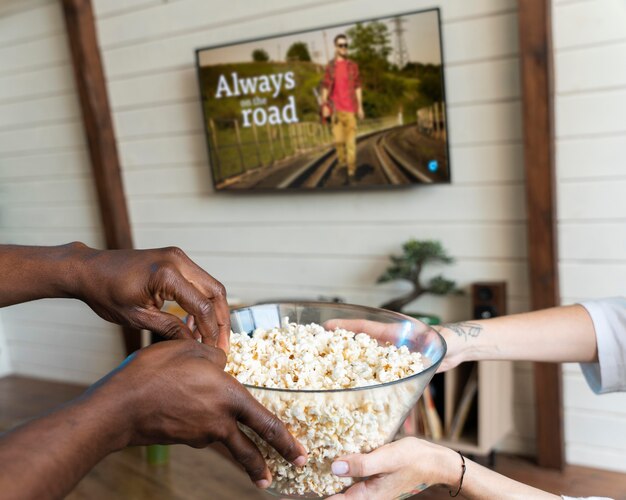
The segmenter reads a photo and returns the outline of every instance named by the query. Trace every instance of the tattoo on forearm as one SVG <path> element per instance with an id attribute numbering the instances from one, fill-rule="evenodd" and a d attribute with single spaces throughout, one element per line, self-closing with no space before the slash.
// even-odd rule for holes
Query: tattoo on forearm
<path id="1" fill-rule="evenodd" d="M 479 324 L 470 322 L 462 322 L 458 323 L 454 323 L 441 325 L 444 327 L 456 333 L 459 337 L 463 337 L 466 341 L 472 338 L 478 337 L 482 331 L 483 327 Z"/>
<path id="2" fill-rule="evenodd" d="M 420 493 L 428 488 L 428 484 L 422 483 L 417 485 L 410 491 L 405 493 L 403 493 L 394 499 L 395 500 L 404 500 L 412 496 Z"/>

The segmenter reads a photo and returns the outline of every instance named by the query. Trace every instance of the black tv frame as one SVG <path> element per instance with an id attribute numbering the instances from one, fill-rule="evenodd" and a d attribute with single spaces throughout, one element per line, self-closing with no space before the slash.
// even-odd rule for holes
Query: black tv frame
<path id="1" fill-rule="evenodd" d="M 301 30 L 282 32 L 264 36 L 239 39 L 225 43 L 204 46 L 194 49 L 196 73 L 203 119 L 203 132 L 208 155 L 208 163 L 215 193 L 243 195 L 283 193 L 288 194 L 352 192 L 363 191 L 398 190 L 406 190 L 420 187 L 448 185 L 452 183 L 452 177 L 449 132 L 449 127 L 445 70 L 445 62 L 440 7 L 427 8 L 409 11 L 401 11 L 370 18 L 350 20 L 328 25 L 324 25 Z M 211 160 L 211 149 L 204 102 L 205 97 L 202 85 L 200 58 L 200 52 L 211 49 L 215 49 L 259 41 L 335 28 L 351 24 L 379 21 L 395 17 L 399 17 L 425 13 L 436 12 L 439 38 L 439 47 L 441 59 L 441 82 L 442 100 L 446 105 L 444 111 L 444 119 L 446 126 L 446 140 L 445 149 L 447 162 L 448 178 L 446 182 L 428 183 L 357 185 L 331 187 L 322 189 L 312 188 L 265 188 L 243 189 L 215 189 L 216 180 Z"/>

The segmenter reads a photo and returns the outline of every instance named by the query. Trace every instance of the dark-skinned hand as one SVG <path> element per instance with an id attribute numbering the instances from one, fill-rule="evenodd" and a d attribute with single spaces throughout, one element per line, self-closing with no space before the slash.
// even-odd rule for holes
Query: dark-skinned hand
<path id="1" fill-rule="evenodd" d="M 105 320 L 155 332 L 167 339 L 197 338 L 207 345 L 217 346 L 227 352 L 229 347 L 230 329 L 229 310 L 224 286 L 198 266 L 181 250 L 175 247 L 146 250 L 95 250 L 84 246 L 78 250 L 76 295 Z M 165 300 L 175 301 L 188 313 L 194 317 L 197 328 L 194 332 L 176 316 L 161 311 Z"/>
<path id="2" fill-rule="evenodd" d="M 259 487 L 267 487 L 271 482 L 271 475 L 259 450 L 240 429 L 238 423 L 247 426 L 278 451 L 285 459 L 298 465 L 305 464 L 307 452 L 292 436 L 283 423 L 263 406 L 234 378 L 223 371 L 227 359 L 223 351 L 191 340 L 173 340 L 159 343 L 138 351 L 127 359 L 121 366 L 93 387 L 91 396 L 97 400 L 123 399 L 128 413 L 127 444 L 138 445 L 182 443 L 200 449 L 215 441 L 221 441 Z"/>

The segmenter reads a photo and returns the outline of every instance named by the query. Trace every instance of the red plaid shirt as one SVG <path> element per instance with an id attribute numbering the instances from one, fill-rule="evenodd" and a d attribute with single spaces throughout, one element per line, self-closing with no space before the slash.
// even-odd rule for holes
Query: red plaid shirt
<path id="1" fill-rule="evenodd" d="M 358 102 L 355 90 L 361 88 L 361 82 L 357 63 L 348 59 L 346 60 L 348 73 L 348 82 L 353 109 L 358 110 Z M 329 98 L 332 98 L 335 81 L 335 59 L 332 59 L 326 66 L 324 77 L 322 81 L 322 87 L 327 89 Z"/>

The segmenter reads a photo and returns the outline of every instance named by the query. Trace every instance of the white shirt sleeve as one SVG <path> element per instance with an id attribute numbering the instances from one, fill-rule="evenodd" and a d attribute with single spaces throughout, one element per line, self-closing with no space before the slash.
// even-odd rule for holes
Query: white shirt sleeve
<path id="1" fill-rule="evenodd" d="M 574 497 L 562 496 L 560 497 L 564 500 L 613 500 L 613 499 L 606 497 Z"/>
<path id="2" fill-rule="evenodd" d="M 626 298 L 620 297 L 607 299 L 588 301 L 580 304 L 589 312 L 594 325 L 598 352 L 598 363 L 581 363 L 581 369 L 591 389 L 598 394 L 620 391 L 626 391 Z"/>

